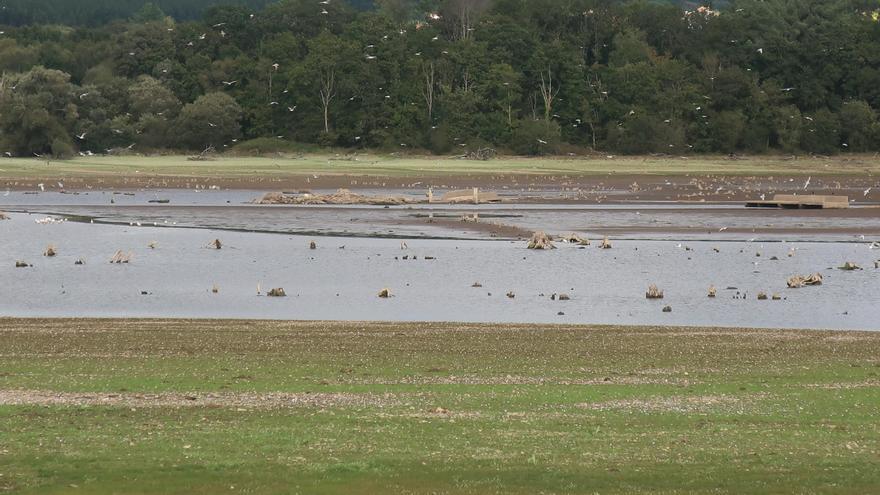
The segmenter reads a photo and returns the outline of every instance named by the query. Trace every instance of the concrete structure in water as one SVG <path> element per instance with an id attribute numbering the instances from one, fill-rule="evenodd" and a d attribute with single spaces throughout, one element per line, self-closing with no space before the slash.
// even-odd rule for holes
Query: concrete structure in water
<path id="1" fill-rule="evenodd" d="M 849 208 L 849 198 L 845 196 L 821 195 L 798 195 L 778 194 L 771 200 L 758 200 L 746 202 L 746 207 L 781 208 L 800 209 L 844 209 Z"/>

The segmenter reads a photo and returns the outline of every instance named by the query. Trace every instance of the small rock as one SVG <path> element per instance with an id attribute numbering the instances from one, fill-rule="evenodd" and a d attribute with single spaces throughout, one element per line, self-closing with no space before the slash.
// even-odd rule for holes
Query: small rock
<path id="1" fill-rule="evenodd" d="M 671 313 L 672 311 L 672 307 L 670 306 L 665 306 L 662 311 L 665 313 Z"/>

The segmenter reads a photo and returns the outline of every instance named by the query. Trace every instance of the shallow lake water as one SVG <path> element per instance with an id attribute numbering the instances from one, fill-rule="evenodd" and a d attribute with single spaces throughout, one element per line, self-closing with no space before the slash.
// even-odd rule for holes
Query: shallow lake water
<path id="1" fill-rule="evenodd" d="M 295 235 L 188 228 L 142 227 L 71 222 L 43 225 L 34 222 L 46 215 L 13 213 L 11 220 L 0 223 L 0 316 L 261 318 L 268 319 L 511 322 L 676 325 L 785 328 L 880 329 L 880 272 L 873 263 L 880 255 L 865 242 L 747 242 L 743 241 L 615 240 L 611 250 L 560 244 L 556 251 L 528 251 L 522 241 L 411 239 L 405 251 L 398 239 Z M 793 290 L 785 287 L 787 276 L 817 272 L 824 274 L 824 285 Z M 646 300 L 645 291 L 653 282 L 666 292 L 664 300 Z M 278 299 L 257 295 L 258 284 L 263 291 L 282 286 L 289 296 Z M 115 250 L 132 251 L 130 264 L 109 264 Z M 835 268 L 850 260 L 866 269 L 847 273 Z M 783 295 L 783 301 L 758 301 L 758 291 Z M 41 255 L 49 243 L 57 246 L 58 254 L 50 259 Z M 377 298 L 378 290 L 388 287 L 394 295 L 390 300 Z M 551 301 L 553 293 L 568 293 L 570 301 Z M 223 240 L 223 250 L 207 248 L 214 238 Z M 716 299 L 706 297 L 710 284 L 719 288 Z M 16 260 L 28 261 L 34 267 L 14 268 Z M 309 250 L 309 241 L 316 240 L 318 249 Z M 666 304 L 672 307 L 672 313 L 661 312 Z M 85 265 L 73 264 L 81 257 Z"/>
<path id="2" fill-rule="evenodd" d="M 371 206 L 260 206 L 252 203 L 263 194 L 258 191 L 234 190 L 149 190 L 118 192 L 87 191 L 79 194 L 12 192 L 0 198 L 0 210 L 66 215 L 97 223 L 140 224 L 311 235 L 418 238 L 487 239 L 494 238 L 490 229 L 454 222 L 463 215 L 479 214 L 482 223 L 496 223 L 526 231 L 543 230 L 556 233 L 577 232 L 597 238 L 606 235 L 626 239 L 741 241 L 788 241 L 861 242 L 863 236 L 880 240 L 880 208 L 841 210 L 804 210 L 746 209 L 741 204 L 657 203 L 571 204 L 412 205 L 386 208 Z M 448 222 L 429 223 L 426 218 L 431 215 Z M 379 194 L 383 191 L 359 190 L 362 194 Z M 385 194 L 402 194 L 406 192 L 393 190 Z M 167 204 L 148 201 L 169 200 Z"/>

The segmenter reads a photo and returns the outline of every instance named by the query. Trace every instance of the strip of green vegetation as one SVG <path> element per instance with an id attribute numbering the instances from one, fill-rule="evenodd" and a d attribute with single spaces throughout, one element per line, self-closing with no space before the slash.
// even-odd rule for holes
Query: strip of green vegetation
<path id="1" fill-rule="evenodd" d="M 484 161 L 467 160 L 443 157 L 399 157 L 374 155 L 344 156 L 316 154 L 297 157 L 226 157 L 208 161 L 193 161 L 184 156 L 145 157 L 139 156 L 121 156 L 86 157 L 65 161 L 49 161 L 33 159 L 0 159 L 0 181 L 17 179 L 49 177 L 56 178 L 112 178 L 187 177 L 211 179 L 245 179 L 257 176 L 268 178 L 296 177 L 317 174 L 386 177 L 431 177 L 477 175 L 560 175 L 583 176 L 618 175 L 738 175 L 742 176 L 805 175 L 880 175 L 880 161 L 867 157 L 847 160 L 806 158 L 791 161 L 780 157 L 759 157 L 737 160 L 728 160 L 722 157 L 666 158 L 640 157 L 584 158 L 524 158 L 508 157 Z"/>
<path id="2" fill-rule="evenodd" d="M 0 490 L 28 493 L 614 493 L 873 493 L 880 487 L 880 333 L 863 333 L 545 326 L 128 320 L 0 320 Z"/>

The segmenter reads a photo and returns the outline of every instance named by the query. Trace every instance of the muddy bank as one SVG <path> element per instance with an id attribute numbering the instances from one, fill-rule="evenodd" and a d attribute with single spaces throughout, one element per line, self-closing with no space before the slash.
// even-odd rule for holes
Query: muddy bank
<path id="1" fill-rule="evenodd" d="M 43 215 L 59 215 L 78 221 L 127 225 L 204 228 L 303 235 L 414 238 L 521 239 L 540 229 L 555 234 L 574 232 L 598 239 L 605 235 L 620 237 L 689 240 L 700 239 L 726 241 L 757 239 L 767 241 L 824 241 L 859 242 L 880 240 L 880 208 L 858 207 L 841 210 L 748 209 L 740 205 L 647 204 L 640 203 L 590 205 L 534 204 L 469 205 L 413 204 L 394 206 L 350 205 L 316 205 L 264 206 L 251 204 L 255 196 L 249 191 L 212 191 L 204 192 L 164 190 L 157 194 L 139 191 L 132 196 L 91 193 L 74 196 L 48 192 L 32 195 L 15 192 L 0 201 L 0 209 L 9 212 L 28 212 Z M 150 204 L 146 201 L 155 196 L 170 199 L 170 204 Z"/>
<path id="2" fill-rule="evenodd" d="M 529 202 L 586 203 L 600 204 L 633 201 L 667 201 L 696 203 L 726 201 L 742 202 L 776 194 L 799 194 L 846 195 L 857 204 L 880 203 L 880 179 L 867 175 L 830 174 L 806 178 L 800 175 L 750 176 L 715 174 L 676 174 L 665 176 L 650 174 L 525 174 L 521 173 L 422 175 L 401 177 L 385 176 L 378 173 L 374 176 L 348 174 L 330 175 L 316 174 L 224 177 L 220 175 L 209 178 L 137 174 L 126 177 L 117 175 L 71 176 L 47 173 L 16 179 L 0 179 L 0 189 L 15 191 L 40 191 L 39 184 L 49 191 L 67 191 L 155 189 L 235 189 L 256 191 L 255 196 L 271 191 L 332 190 L 347 189 L 358 195 L 361 190 L 402 190 L 424 197 L 430 187 L 436 190 L 452 190 L 476 187 L 489 191 L 497 191 L 506 201 Z"/>
<path id="3" fill-rule="evenodd" d="M 488 218 L 483 219 L 472 214 L 465 214 L 458 218 L 435 217 L 433 218 L 405 217 L 395 222 L 388 222 L 393 226 L 413 226 L 441 228 L 453 232 L 461 232 L 465 234 L 478 234 L 492 238 L 517 239 L 526 239 L 532 234 L 531 230 Z"/>
<path id="4" fill-rule="evenodd" d="M 357 194 L 348 189 L 341 188 L 333 193 L 327 194 L 317 194 L 310 192 L 292 193 L 274 192 L 266 193 L 254 203 L 264 205 L 362 205 L 385 206 L 397 206 L 427 201 L 418 201 L 410 197 L 387 195 L 371 195 Z"/>

